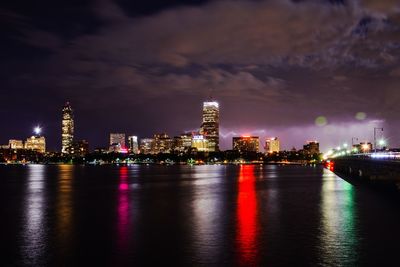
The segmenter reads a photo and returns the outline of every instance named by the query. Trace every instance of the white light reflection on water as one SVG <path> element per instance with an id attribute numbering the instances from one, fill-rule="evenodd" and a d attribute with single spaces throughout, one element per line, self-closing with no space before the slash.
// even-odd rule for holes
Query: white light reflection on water
<path id="1" fill-rule="evenodd" d="M 328 170 L 324 170 L 322 189 L 322 196 L 321 213 L 322 215 L 320 241 L 321 239 L 321 261 L 327 265 L 332 266 L 355 266 L 357 262 L 358 234 L 356 230 L 355 197 L 355 191 L 352 185 L 336 176 L 335 174 Z"/>
<path id="2" fill-rule="evenodd" d="M 192 209 L 194 213 L 194 240 L 196 252 L 197 263 L 206 264 L 212 263 L 213 259 L 216 259 L 221 252 L 219 250 L 222 246 L 221 242 L 223 233 L 222 229 L 225 226 L 221 225 L 222 220 L 221 218 L 222 200 L 220 194 L 218 185 L 224 177 L 224 166 L 208 165 L 206 166 L 196 166 L 195 170 L 192 174 L 192 178 L 195 179 L 194 183 L 194 198 L 192 204 Z"/>
<path id="3" fill-rule="evenodd" d="M 46 214 L 45 205 L 45 169 L 45 165 L 29 165 L 28 176 L 26 186 L 27 191 L 24 206 L 24 218 L 22 239 L 22 252 L 24 263 L 25 265 L 36 266 L 42 265 L 43 263 L 46 246 L 46 234 L 44 222 L 44 218 Z"/>

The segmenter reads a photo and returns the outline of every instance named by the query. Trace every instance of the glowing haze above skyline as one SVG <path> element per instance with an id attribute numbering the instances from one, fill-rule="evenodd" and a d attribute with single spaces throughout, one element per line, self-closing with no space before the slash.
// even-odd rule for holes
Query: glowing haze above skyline
<path id="1" fill-rule="evenodd" d="M 2 1 L 0 8 L 3 31 L 1 46 L 1 78 L 0 97 L 3 101 L 0 111 L 4 127 L 0 134 L 0 143 L 6 143 L 13 138 L 25 139 L 37 124 L 41 126 L 50 149 L 61 149 L 61 110 L 64 103 L 70 101 L 75 114 L 75 131 L 77 139 L 88 139 L 91 148 L 107 145 L 109 132 L 123 132 L 144 138 L 159 132 L 166 132 L 171 136 L 199 128 L 201 123 L 202 102 L 211 94 L 220 105 L 221 149 L 230 149 L 233 135 L 251 134 L 263 138 L 278 136 L 284 149 L 299 148 L 308 140 L 318 140 L 324 150 L 357 137 L 359 141 L 372 140 L 374 127 L 383 127 L 385 137 L 392 148 L 400 146 L 400 125 L 398 117 L 400 110 L 400 4 L 394 0 L 305 0 L 203 1 L 199 0 L 175 1 L 42 1 Z"/>

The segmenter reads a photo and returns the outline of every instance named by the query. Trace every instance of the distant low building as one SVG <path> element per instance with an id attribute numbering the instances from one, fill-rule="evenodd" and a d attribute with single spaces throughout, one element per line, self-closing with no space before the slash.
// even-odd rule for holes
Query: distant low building
<path id="1" fill-rule="evenodd" d="M 126 151 L 125 142 L 125 134 L 123 133 L 110 133 L 109 151 L 112 152 L 123 152 L 125 149 Z"/>
<path id="2" fill-rule="evenodd" d="M 22 140 L 20 140 L 10 139 L 9 142 L 9 148 L 14 149 L 24 149 L 24 145 Z"/>
<path id="3" fill-rule="evenodd" d="M 174 142 L 173 149 L 175 152 L 182 153 L 188 153 L 190 150 L 192 146 L 192 140 L 193 138 L 191 133 L 184 133 L 186 134 L 182 134 L 179 136 L 175 136 L 174 138 Z"/>
<path id="4" fill-rule="evenodd" d="M 196 151 L 203 152 L 209 152 L 209 140 L 207 139 L 202 135 L 194 135 L 192 139 L 192 148 L 196 150 Z"/>
<path id="5" fill-rule="evenodd" d="M 33 150 L 38 152 L 41 153 L 45 153 L 46 151 L 46 144 L 45 137 L 41 136 L 32 136 L 28 138 L 27 139 L 25 143 L 25 149 L 29 150 Z"/>
<path id="6" fill-rule="evenodd" d="M 312 155 L 320 154 L 319 146 L 319 142 L 317 141 L 307 141 L 307 142 L 303 147 L 303 151 L 305 154 Z"/>
<path id="7" fill-rule="evenodd" d="M 165 153 L 170 153 L 172 152 L 173 144 L 173 139 L 172 139 L 165 133 L 161 133 L 159 134 L 155 134 L 153 138 L 152 146 L 151 151 L 152 154 Z"/>
<path id="8" fill-rule="evenodd" d="M 80 141 L 75 141 L 72 143 L 72 147 L 70 148 L 69 153 L 70 154 L 78 156 L 82 156 L 82 157 L 88 154 L 89 152 L 89 143 L 85 140 L 78 140 Z"/>
<path id="9" fill-rule="evenodd" d="M 274 138 L 270 138 L 266 139 L 265 146 L 265 152 L 266 154 L 271 153 L 276 153 L 280 152 L 280 142 L 278 138 L 276 137 L 272 137 Z"/>
<path id="10" fill-rule="evenodd" d="M 257 136 L 242 136 L 240 137 L 233 137 L 232 142 L 232 144 L 233 150 L 241 152 L 259 152 L 259 137 Z"/>
<path id="11" fill-rule="evenodd" d="M 152 152 L 152 148 L 154 140 L 151 138 L 144 138 L 140 140 L 140 153 L 143 154 L 150 154 Z"/>

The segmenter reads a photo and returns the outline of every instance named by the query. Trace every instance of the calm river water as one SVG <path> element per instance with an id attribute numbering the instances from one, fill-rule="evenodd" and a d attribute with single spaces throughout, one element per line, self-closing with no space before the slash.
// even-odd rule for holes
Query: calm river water
<path id="1" fill-rule="evenodd" d="M 354 186 L 322 167 L 258 165 L 218 166 L 76 166 L 67 165 L 51 166 L 42 165 L 10 166 L 0 165 L 0 266 L 236 266 L 400 266 L 400 213 L 399 198 L 372 189 L 363 185 Z"/>

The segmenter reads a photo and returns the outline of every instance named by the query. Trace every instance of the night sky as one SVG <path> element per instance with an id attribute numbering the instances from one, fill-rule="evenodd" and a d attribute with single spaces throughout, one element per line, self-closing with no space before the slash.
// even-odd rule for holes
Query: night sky
<path id="1" fill-rule="evenodd" d="M 0 144 L 6 144 L 10 138 L 24 139 L 30 135 L 35 124 L 43 126 L 49 149 L 61 149 L 61 110 L 64 103 L 69 100 L 75 112 L 75 133 L 77 139 L 87 139 L 92 148 L 107 145 L 109 132 L 121 132 L 146 137 L 158 132 L 166 132 L 172 136 L 188 130 L 197 130 L 201 123 L 202 102 L 211 95 L 220 102 L 221 134 L 222 149 L 230 149 L 232 135 L 251 134 L 263 137 L 278 136 L 284 148 L 299 147 L 307 140 L 319 140 L 323 150 L 344 142 L 350 143 L 352 136 L 372 141 L 373 127 L 384 127 L 384 134 L 392 148 L 400 146 L 400 5 L 398 0 L 327 0 L 181 1 L 87 1 L 80 0 L 60 1 L 23 1 L 13 0 L 0 3 L 0 81 L 1 117 Z"/>

